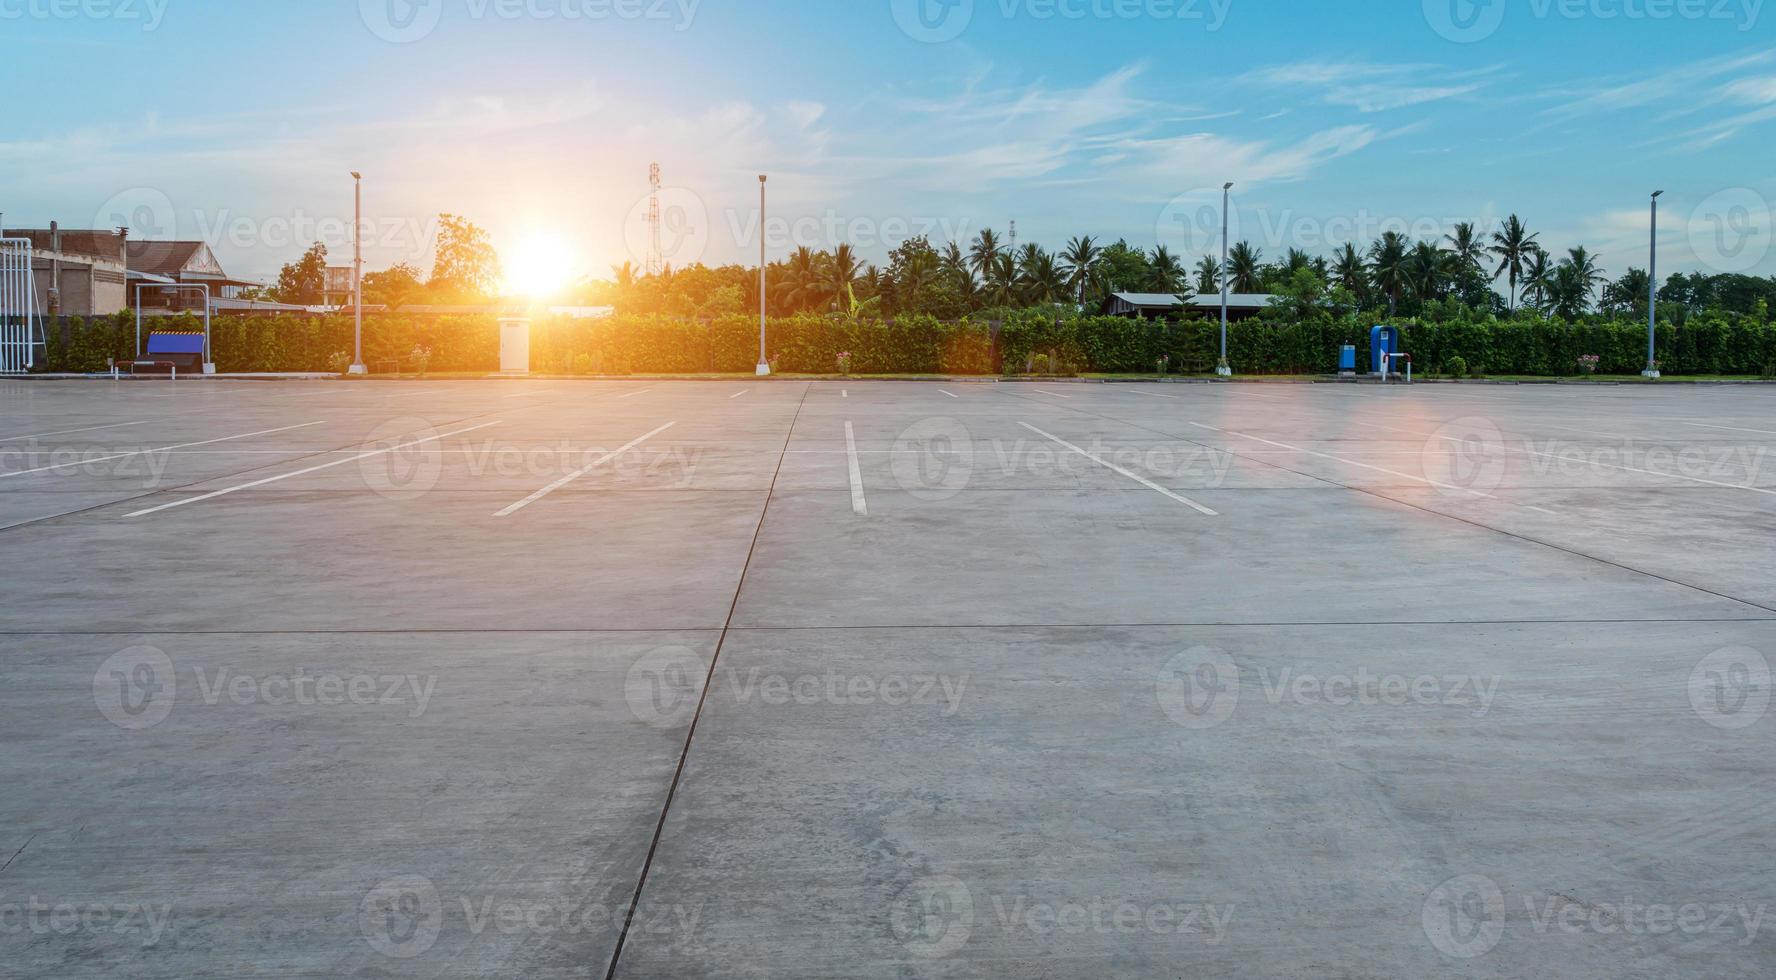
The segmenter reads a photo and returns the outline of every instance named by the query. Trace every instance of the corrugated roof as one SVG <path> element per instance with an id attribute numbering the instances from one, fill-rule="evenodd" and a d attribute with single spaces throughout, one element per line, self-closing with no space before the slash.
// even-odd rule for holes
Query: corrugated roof
<path id="1" fill-rule="evenodd" d="M 88 256 L 121 263 L 124 252 L 124 238 L 110 231 L 69 229 L 61 229 L 59 233 L 61 254 Z M 30 239 L 33 249 L 47 251 L 54 249 L 54 236 L 49 229 L 5 229 L 5 237 Z"/>

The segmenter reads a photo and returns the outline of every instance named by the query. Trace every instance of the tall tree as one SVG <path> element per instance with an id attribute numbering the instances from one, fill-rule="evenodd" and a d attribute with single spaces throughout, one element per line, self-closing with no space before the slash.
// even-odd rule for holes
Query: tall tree
<path id="1" fill-rule="evenodd" d="M 1232 291 L 1238 293 L 1256 293 L 1261 291 L 1262 274 L 1262 250 L 1253 248 L 1245 240 L 1234 244 L 1229 253 L 1228 272 Z"/>
<path id="2" fill-rule="evenodd" d="M 1000 307 L 1016 305 L 1018 299 L 1018 269 L 1013 256 L 1002 250 L 994 253 L 987 266 L 984 276 L 983 299 L 990 306 Z"/>
<path id="3" fill-rule="evenodd" d="M 822 296 L 832 310 L 843 312 L 852 308 L 856 302 L 854 285 L 858 279 L 863 264 L 850 244 L 840 244 L 823 263 L 824 274 L 820 281 Z"/>
<path id="4" fill-rule="evenodd" d="M 970 247 L 968 255 L 969 267 L 976 273 L 985 278 L 993 262 L 1004 249 L 1004 245 L 992 229 L 988 228 L 980 232 Z"/>
<path id="5" fill-rule="evenodd" d="M 1160 245 L 1154 249 L 1149 263 L 1150 269 L 1149 290 L 1156 293 L 1175 294 L 1180 293 L 1186 278 L 1186 271 L 1178 257 L 1172 254 L 1166 246 Z"/>
<path id="6" fill-rule="evenodd" d="M 1555 287 L 1555 269 L 1549 253 L 1536 245 L 1527 255 L 1522 271 L 1523 297 L 1534 309 L 1544 310 L 1550 305 Z"/>
<path id="7" fill-rule="evenodd" d="M 321 305 L 325 299 L 325 276 L 327 249 L 323 243 L 315 242 L 297 262 L 283 265 L 275 291 L 276 302 L 298 305 Z"/>
<path id="8" fill-rule="evenodd" d="M 795 312 L 816 308 L 822 301 L 822 265 L 820 257 L 806 246 L 800 246 L 789 258 L 786 264 L 782 287 L 778 292 L 782 297 L 785 312 Z"/>
<path id="9" fill-rule="evenodd" d="M 1439 249 L 1433 242 L 1418 242 L 1411 253 L 1409 263 L 1411 291 L 1421 304 L 1436 301 L 1444 295 L 1446 282 L 1453 270 L 1451 264 L 1452 255 Z"/>
<path id="10" fill-rule="evenodd" d="M 389 269 L 364 274 L 362 284 L 364 303 L 398 307 L 420 294 L 424 287 L 421 281 L 419 270 L 406 263 L 400 263 Z"/>
<path id="11" fill-rule="evenodd" d="M 1220 281 L 1221 270 L 1218 262 L 1214 257 L 1205 255 L 1200 259 L 1195 268 L 1195 286 L 1196 292 L 1203 295 L 1214 294 L 1219 294 L 1221 288 Z"/>
<path id="12" fill-rule="evenodd" d="M 1508 275 L 1510 293 L 1509 311 L 1514 312 L 1518 301 L 1518 283 L 1523 277 L 1525 266 L 1539 245 L 1536 244 L 1537 234 L 1529 233 L 1517 215 L 1513 214 L 1502 223 L 1500 230 L 1492 235 L 1491 253 L 1501 261 L 1493 275 L 1495 279 L 1500 275 Z"/>
<path id="13" fill-rule="evenodd" d="M 1086 291 L 1091 279 L 1091 274 L 1100 251 L 1091 236 L 1073 238 L 1061 256 L 1066 274 L 1068 289 L 1082 307 L 1086 304 Z"/>
<path id="14" fill-rule="evenodd" d="M 1345 289 L 1360 303 L 1365 299 L 1369 291 L 1369 271 L 1361 254 L 1353 243 L 1346 243 L 1336 255 L 1331 268 L 1331 279 Z"/>
<path id="15" fill-rule="evenodd" d="M 1488 256 L 1488 249 L 1474 222 L 1462 222 L 1455 225 L 1452 233 L 1446 236 L 1449 250 L 1461 270 L 1480 269 Z"/>
<path id="16" fill-rule="evenodd" d="M 465 218 L 449 214 L 440 214 L 434 263 L 428 288 L 438 298 L 448 301 L 469 302 L 483 301 L 497 295 L 501 278 L 500 261 L 487 232 Z"/>
<path id="17" fill-rule="evenodd" d="M 1038 248 L 1019 269 L 1021 290 L 1024 301 L 1036 305 L 1056 305 L 1071 296 L 1065 271 L 1054 255 Z"/>
<path id="18" fill-rule="evenodd" d="M 1604 287 L 1601 304 L 1604 310 L 1613 314 L 1644 314 L 1651 294 L 1651 282 L 1645 269 L 1631 268 L 1624 276 Z"/>
<path id="19" fill-rule="evenodd" d="M 1389 230 L 1370 247 L 1369 256 L 1372 281 L 1375 287 L 1387 296 L 1390 316 L 1397 312 L 1399 300 L 1411 283 L 1411 254 L 1405 237 L 1401 232 Z"/>

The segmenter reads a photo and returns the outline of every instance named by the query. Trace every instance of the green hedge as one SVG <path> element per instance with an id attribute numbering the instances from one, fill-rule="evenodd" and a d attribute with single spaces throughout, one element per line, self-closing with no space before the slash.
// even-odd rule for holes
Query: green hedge
<path id="1" fill-rule="evenodd" d="M 1056 370 L 1108 373 L 1150 372 L 1163 355 L 1178 372 L 1207 371 L 1218 357 L 1219 324 L 1209 320 L 1151 322 L 1099 316 L 1058 316 L 1048 310 L 996 311 L 994 321 L 943 322 L 915 315 L 891 321 L 805 315 L 770 322 L 770 351 L 781 372 L 832 373 L 840 352 L 851 352 L 852 372 L 864 374 L 989 374 L 1039 363 Z M 1528 314 L 1504 321 L 1456 307 L 1433 319 L 1394 320 L 1420 371 L 1436 371 L 1458 357 L 1475 373 L 1550 376 L 1574 375 L 1581 355 L 1599 354 L 1601 374 L 1635 374 L 1645 366 L 1645 324 L 1594 317 L 1575 323 Z M 757 359 L 757 320 L 743 314 L 707 320 L 625 315 L 595 321 L 539 320 L 533 335 L 533 366 L 548 373 L 669 373 L 750 372 Z M 213 325 L 213 353 L 222 372 L 327 371 L 352 347 L 352 321 L 342 317 L 221 317 Z M 422 319 L 390 315 L 365 319 L 365 358 L 375 372 L 412 369 L 415 348 L 430 349 L 429 371 L 490 372 L 498 369 L 498 327 L 491 315 Z M 1332 373 L 1342 345 L 1353 344 L 1366 364 L 1372 320 L 1351 316 L 1294 322 L 1253 319 L 1231 326 L 1228 353 L 1236 371 L 1247 374 Z M 1692 314 L 1681 328 L 1660 324 L 1659 357 L 1666 374 L 1765 374 L 1776 364 L 1776 325 L 1741 313 Z M 67 319 L 50 324 L 46 371 L 102 371 L 108 358 L 129 359 L 135 335 L 133 315 Z M 183 317 L 159 324 L 160 329 L 202 330 L 198 319 Z"/>

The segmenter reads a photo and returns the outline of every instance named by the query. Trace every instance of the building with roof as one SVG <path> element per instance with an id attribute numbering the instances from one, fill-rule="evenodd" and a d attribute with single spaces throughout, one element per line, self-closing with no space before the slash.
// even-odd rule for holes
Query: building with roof
<path id="1" fill-rule="evenodd" d="M 32 271 L 37 293 L 37 309 L 46 315 L 109 315 L 128 308 L 127 293 L 128 269 L 126 255 L 127 233 L 120 231 L 64 230 L 54 223 L 47 229 L 6 229 L 5 236 L 31 240 Z"/>
<path id="2" fill-rule="evenodd" d="M 173 288 L 180 286 L 207 286 L 212 301 L 239 299 L 240 291 L 261 287 L 259 283 L 228 276 L 206 243 L 199 241 L 144 241 L 128 243 L 129 299 L 133 307 L 138 286 L 167 288 L 143 288 L 140 293 L 143 313 L 175 311 L 201 311 L 200 290 Z M 301 311 L 301 307 L 290 307 L 294 311 Z"/>
<path id="3" fill-rule="evenodd" d="M 1112 295 L 1104 307 L 1107 314 L 1132 318 L 1158 319 L 1183 313 L 1219 315 L 1222 299 L 1221 294 L 1206 294 L 1182 295 L 1158 293 L 1137 293 L 1119 292 Z M 1273 298 L 1272 294 L 1229 294 L 1227 301 L 1229 320 L 1243 320 L 1259 315 L 1271 305 Z"/>

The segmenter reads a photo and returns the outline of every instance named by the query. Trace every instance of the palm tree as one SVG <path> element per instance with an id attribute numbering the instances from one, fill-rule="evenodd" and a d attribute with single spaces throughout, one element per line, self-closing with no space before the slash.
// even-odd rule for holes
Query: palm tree
<path id="1" fill-rule="evenodd" d="M 1230 251 L 1228 262 L 1228 275 L 1233 293 L 1258 293 L 1261 289 L 1262 265 L 1262 250 L 1253 248 L 1246 242 L 1242 241 L 1235 244 Z"/>
<path id="2" fill-rule="evenodd" d="M 1452 255 L 1441 250 L 1432 242 L 1418 242 L 1412 252 L 1408 262 L 1411 290 L 1421 304 L 1441 298 L 1451 265 Z"/>
<path id="3" fill-rule="evenodd" d="M 990 228 L 981 230 L 969 250 L 968 257 L 969 267 L 984 278 L 992 264 L 1004 247 L 994 231 Z"/>
<path id="4" fill-rule="evenodd" d="M 1514 313 L 1518 298 L 1518 281 L 1523 278 L 1526 262 L 1538 246 L 1536 242 L 1537 235 L 1529 233 L 1517 215 L 1513 214 L 1502 224 L 1501 229 L 1492 236 L 1491 253 L 1502 261 L 1492 278 L 1507 274 L 1510 288 L 1510 310 Z"/>
<path id="5" fill-rule="evenodd" d="M 1523 286 L 1523 297 L 1534 309 L 1545 310 L 1553 296 L 1555 285 L 1555 272 L 1549 253 L 1538 246 L 1534 246 L 1524 265 L 1522 276 Z"/>
<path id="6" fill-rule="evenodd" d="M 978 293 L 978 283 L 968 261 L 959 244 L 953 241 L 948 243 L 940 256 L 940 266 L 942 274 L 951 280 L 961 297 L 972 305 Z"/>
<path id="7" fill-rule="evenodd" d="M 1204 295 L 1219 294 L 1221 288 L 1220 283 L 1220 266 L 1214 257 L 1204 255 L 1199 261 L 1195 269 L 1196 281 L 1195 287 L 1197 293 Z"/>
<path id="8" fill-rule="evenodd" d="M 1369 272 L 1362 256 L 1352 243 L 1346 243 L 1334 259 L 1330 272 L 1332 278 L 1360 301 L 1368 293 Z"/>
<path id="9" fill-rule="evenodd" d="M 849 244 L 840 244 L 824 263 L 824 274 L 820 281 L 820 288 L 824 299 L 828 301 L 832 310 L 846 311 L 856 303 L 852 285 L 857 281 L 863 264 Z"/>
<path id="10" fill-rule="evenodd" d="M 1160 245 L 1153 251 L 1149 265 L 1150 269 L 1149 285 L 1154 292 L 1177 295 L 1185 279 L 1186 272 L 1177 256 L 1173 255 L 1164 245 Z"/>
<path id="11" fill-rule="evenodd" d="M 1292 247 L 1287 250 L 1282 264 L 1285 280 L 1292 277 L 1296 272 L 1313 267 L 1313 258 L 1303 250 Z"/>
<path id="12" fill-rule="evenodd" d="M 1020 269 L 1020 284 L 1024 301 L 1033 305 L 1049 305 L 1056 304 L 1070 297 L 1070 289 L 1066 274 L 1054 255 L 1038 249 Z"/>
<path id="13" fill-rule="evenodd" d="M 1086 298 L 1086 290 L 1091 278 L 1091 272 L 1100 251 L 1091 236 L 1073 238 L 1061 256 L 1067 277 L 1067 285 L 1070 292 L 1077 297 L 1078 302 L 1083 308 Z"/>
<path id="14" fill-rule="evenodd" d="M 984 277 L 984 298 L 989 306 L 1011 306 L 1017 303 L 1018 274 L 1016 263 L 1011 255 L 997 250 L 987 266 Z"/>
<path id="15" fill-rule="evenodd" d="M 1398 300 L 1411 281 L 1410 256 L 1405 235 L 1396 231 L 1387 231 L 1371 247 L 1369 254 L 1373 284 L 1388 297 L 1390 315 L 1396 312 Z"/>
<path id="16" fill-rule="evenodd" d="M 921 249 L 910 252 L 898 275 L 892 283 L 892 289 L 896 297 L 898 307 L 907 310 L 916 310 L 920 295 L 941 275 L 941 259 L 937 254 L 927 249 Z"/>
<path id="17" fill-rule="evenodd" d="M 1646 270 L 1631 267 L 1622 278 L 1605 286 L 1601 303 L 1608 311 L 1622 313 L 1645 312 L 1643 308 L 1651 295 L 1651 282 Z"/>
<path id="18" fill-rule="evenodd" d="M 804 246 L 798 248 L 788 259 L 784 273 L 781 293 L 784 306 L 789 312 L 809 309 L 819 303 L 821 287 L 821 260 L 810 248 Z"/>
<path id="19" fill-rule="evenodd" d="M 1580 287 L 1581 311 L 1590 305 L 1591 298 L 1599 287 L 1607 281 L 1594 256 L 1583 246 L 1569 249 L 1569 257 L 1561 264 L 1570 266 L 1575 270 L 1573 274 L 1576 285 Z"/>
<path id="20" fill-rule="evenodd" d="M 1488 251 L 1475 224 L 1471 222 L 1462 222 L 1455 225 L 1452 233 L 1445 238 L 1449 245 L 1449 250 L 1462 270 L 1480 269 Z"/>

